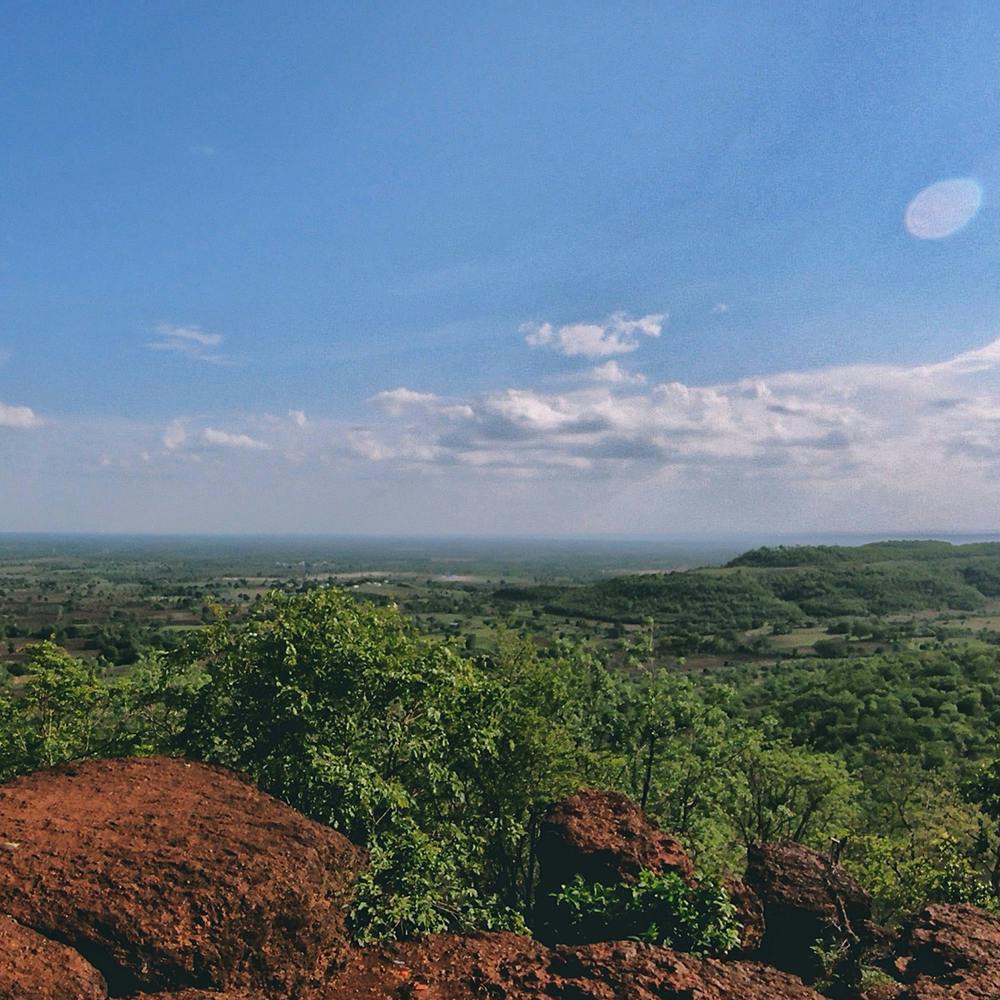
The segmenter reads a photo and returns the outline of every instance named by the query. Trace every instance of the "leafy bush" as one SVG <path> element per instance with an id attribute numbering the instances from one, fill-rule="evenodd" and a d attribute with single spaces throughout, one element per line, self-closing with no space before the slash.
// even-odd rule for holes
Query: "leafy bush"
<path id="1" fill-rule="evenodd" d="M 882 920 L 892 920 L 907 916 L 930 903 L 969 903 L 987 909 L 997 909 L 998 901 L 990 886 L 952 838 L 943 834 L 925 854 L 909 855 L 898 844 L 883 836 L 870 836 L 865 838 L 855 859 L 848 861 L 850 870 L 872 895 L 876 906 L 876 915 Z"/>
<path id="2" fill-rule="evenodd" d="M 635 882 L 609 886 L 589 883 L 579 876 L 555 897 L 562 916 L 568 922 L 575 940 L 581 942 L 632 938 L 664 945 L 701 955 L 726 954 L 739 943 L 739 930 L 734 907 L 725 889 L 718 882 L 706 881 L 692 888 L 676 872 L 657 874 L 643 869 Z"/>
<path id="3" fill-rule="evenodd" d="M 476 885 L 469 882 L 462 860 L 470 853 L 470 844 L 437 842 L 420 830 L 412 828 L 380 834 L 369 846 L 369 864 L 357 881 L 350 918 L 351 930 L 356 941 L 363 946 L 379 940 L 405 938 L 417 933 L 465 932 L 475 930 L 505 930 L 528 933 L 521 914 L 508 908 L 495 896 L 482 896 Z"/>

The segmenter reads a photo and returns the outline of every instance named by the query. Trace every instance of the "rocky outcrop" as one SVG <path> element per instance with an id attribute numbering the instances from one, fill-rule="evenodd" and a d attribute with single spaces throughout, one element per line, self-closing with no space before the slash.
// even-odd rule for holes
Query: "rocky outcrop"
<path id="1" fill-rule="evenodd" d="M 821 973 L 820 963 L 811 948 L 817 942 L 845 941 L 849 947 L 862 946 L 870 933 L 871 899 L 845 870 L 825 856 L 798 843 L 779 842 L 755 845 L 748 850 L 748 864 L 745 881 L 759 900 L 763 910 L 764 934 L 756 955 L 761 961 L 812 980 Z"/>
<path id="2" fill-rule="evenodd" d="M 485 996 L 510 1000 L 760 1000 L 822 1000 L 796 977 L 756 963 L 703 960 L 659 947 L 630 942 L 614 942 L 549 949 L 530 939 L 508 933 L 460 936 L 442 935 L 358 952 L 323 997 L 365 1000 L 422 997 L 437 1000 L 479 1000 Z"/>
<path id="3" fill-rule="evenodd" d="M 929 905 L 905 927 L 899 941 L 897 966 L 908 985 L 902 996 L 906 1000 L 995 1000 L 1000 997 L 1000 918 L 970 905 Z"/>
<path id="4" fill-rule="evenodd" d="M 0 1000 L 106 1000 L 108 994 L 105 981 L 99 972 L 71 948 L 43 936 L 3 915 L 0 919 Z"/>
<path id="5" fill-rule="evenodd" d="M 0 910 L 48 938 L 66 943 L 103 974 L 113 997 L 172 988 L 257 988 L 286 997 L 306 984 L 322 981 L 347 958 L 346 914 L 353 882 L 363 863 L 363 854 L 337 832 L 307 819 L 224 769 L 173 758 L 91 761 L 27 776 L 0 788 Z"/>
<path id="6" fill-rule="evenodd" d="M 240 990 L 223 992 L 195 989 L 187 989 L 177 992 L 171 992 L 151 994 L 147 993 L 133 994 L 129 1000 L 273 1000 L 273 995 L 266 995 L 262 993 Z"/>
<path id="7" fill-rule="evenodd" d="M 513 934 L 432 935 L 413 941 L 359 949 L 351 947 L 344 929 L 352 885 L 364 856 L 338 834 L 303 817 L 221 768 L 168 759 L 91 762 L 32 775 L 0 788 L 0 1000 L 314 1000 L 812 1000 L 821 999 L 796 973 L 814 975 L 811 947 L 817 938 L 856 942 L 859 956 L 869 938 L 869 900 L 853 879 L 822 855 L 796 844 L 767 844 L 752 849 L 746 882 L 729 886 L 745 923 L 745 950 L 761 939 L 754 961 L 707 959 L 630 941 L 554 946 Z M 1000 1000 L 1000 918 L 971 906 L 930 906 L 903 930 L 895 954 L 898 980 L 864 996 L 844 978 L 839 997 L 863 1000 Z M 585 793 L 551 811 L 550 837 L 560 828 L 584 873 L 627 881 L 644 867 L 692 876 L 690 864 L 678 846 L 621 797 Z M 611 819 L 603 834 L 597 819 L 602 813 Z"/>
<path id="8" fill-rule="evenodd" d="M 619 793 L 586 789 L 550 808 L 541 823 L 537 849 L 539 870 L 534 923 L 535 932 L 549 944 L 573 940 L 566 925 L 565 916 L 553 896 L 579 875 L 590 883 L 612 885 L 634 880 L 643 868 L 657 873 L 676 872 L 689 882 L 694 880 L 693 865 L 682 845 L 674 838 L 660 830 L 630 799 Z"/>
<path id="9" fill-rule="evenodd" d="M 694 876 L 693 866 L 685 850 L 676 839 L 665 833 L 628 798 L 620 793 L 592 790 L 584 790 L 550 808 L 541 823 L 538 847 L 539 872 L 543 890 L 559 889 L 579 874 L 588 881 L 610 885 L 634 879 L 643 868 L 656 872 L 676 871 L 690 882 Z"/>

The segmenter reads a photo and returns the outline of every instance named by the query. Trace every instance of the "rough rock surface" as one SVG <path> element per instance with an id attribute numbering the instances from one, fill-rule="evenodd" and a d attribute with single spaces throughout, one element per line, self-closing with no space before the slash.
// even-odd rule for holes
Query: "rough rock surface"
<path id="1" fill-rule="evenodd" d="M 690 882 L 694 877 L 693 866 L 685 850 L 677 840 L 662 831 L 627 797 L 619 793 L 585 789 L 551 807 L 545 815 L 540 826 L 537 852 L 539 872 L 533 928 L 548 943 L 573 940 L 553 896 L 579 874 L 589 882 L 610 885 L 633 880 L 643 868 L 659 873 L 675 871 Z"/>
<path id="2" fill-rule="evenodd" d="M 348 945 L 345 922 L 351 888 L 363 854 L 338 833 L 305 818 L 224 769 L 167 758 L 90 761 L 28 776 L 0 788 L 0 910 L 49 938 L 65 941 L 105 975 L 111 995 L 182 988 L 259 988 L 286 997 L 301 984 L 319 980 L 345 960 Z"/>
<path id="3" fill-rule="evenodd" d="M 594 790 L 584 790 L 553 806 L 542 819 L 538 847 L 539 872 L 544 887 L 558 889 L 579 873 L 589 881 L 612 885 L 633 879 L 643 868 L 657 872 L 676 871 L 690 881 L 694 875 L 693 866 L 685 850 L 677 840 L 662 831 L 626 796 L 618 793 Z"/>
<path id="4" fill-rule="evenodd" d="M 0 1000 L 106 1000 L 107 990 L 103 977 L 73 949 L 44 937 L 6 916 L 0 916 Z"/>
<path id="5" fill-rule="evenodd" d="M 340 975 L 312 1000 L 366 1000 L 419 997 L 428 1000 L 478 1000 L 485 997 L 515 1000 L 767 1000 L 820 1000 L 819 996 L 792 975 L 754 963 L 702 960 L 663 948 L 631 942 L 609 942 L 574 948 L 560 947 L 551 950 L 531 939 L 511 934 L 483 934 L 464 936 L 442 935 L 358 952 Z"/>
<path id="6" fill-rule="evenodd" d="M 726 888 L 736 909 L 736 917 L 740 925 L 740 936 L 739 951 L 747 956 L 759 949 L 764 938 L 765 928 L 763 908 L 760 899 L 751 887 L 742 881 L 731 879 L 726 881 Z"/>
<path id="7" fill-rule="evenodd" d="M 1000 917 L 966 904 L 928 906 L 909 923 L 900 937 L 898 967 L 909 985 L 901 996 L 907 1000 L 995 1000 L 1000 999 Z"/>
<path id="8" fill-rule="evenodd" d="M 868 937 L 871 912 L 871 898 L 845 870 L 825 856 L 798 843 L 779 842 L 753 845 L 748 852 L 748 864 L 745 881 L 761 901 L 764 917 L 764 936 L 756 956 L 762 961 L 811 980 L 820 974 L 819 961 L 810 949 L 818 939 L 862 942 Z"/>
<path id="9" fill-rule="evenodd" d="M 273 995 L 269 996 L 262 993 L 240 990 L 223 992 L 197 989 L 186 989 L 176 992 L 169 992 L 152 994 L 148 993 L 133 994 L 128 1000 L 272 1000 Z"/>

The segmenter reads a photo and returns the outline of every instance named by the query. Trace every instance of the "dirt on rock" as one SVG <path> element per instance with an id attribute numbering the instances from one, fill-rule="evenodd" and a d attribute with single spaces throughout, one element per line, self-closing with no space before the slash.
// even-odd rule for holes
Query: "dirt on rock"
<path id="1" fill-rule="evenodd" d="M 535 940 L 511 934 L 432 935 L 413 942 L 370 948 L 356 953 L 344 971 L 310 1000 L 413 1000 L 481 1000 L 488 997 L 503 1000 L 745 1000 L 820 1000 L 820 996 L 793 976 L 756 963 L 705 960 L 660 947 L 631 942 L 608 942 L 578 947 L 547 948 Z"/>
<path id="2" fill-rule="evenodd" d="M 259 988 L 276 997 L 290 996 L 305 984 L 320 981 L 345 961 L 349 945 L 345 923 L 353 883 L 363 864 L 363 853 L 335 831 L 309 820 L 223 768 L 167 758 L 89 761 L 29 775 L 0 787 L 0 910 L 44 936 L 71 946 L 105 976 L 111 996 L 194 987 L 205 989 Z"/>
<path id="3" fill-rule="evenodd" d="M 107 985 L 100 973 L 71 948 L 49 939 L 5 916 L 0 916 L 0 1000 L 107 1000 Z"/>

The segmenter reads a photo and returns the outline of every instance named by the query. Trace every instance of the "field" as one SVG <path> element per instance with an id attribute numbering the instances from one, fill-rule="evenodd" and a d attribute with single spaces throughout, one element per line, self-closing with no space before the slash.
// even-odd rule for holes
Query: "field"
<path id="1" fill-rule="evenodd" d="M 1000 641 L 1000 600 L 991 590 L 994 575 L 1000 578 L 1000 555 L 993 544 L 904 549 L 854 548 L 851 560 L 830 562 L 824 550 L 790 550 L 811 554 L 797 565 L 770 565 L 790 560 L 738 554 L 736 544 L 668 542 L 571 542 L 300 538 L 171 538 L 0 536 L 0 662 L 17 685 L 27 643 L 51 637 L 76 655 L 95 659 L 111 673 L 121 672 L 153 650 L 171 648 L 180 633 L 211 621 L 219 606 L 238 618 L 272 588 L 288 592 L 332 585 L 379 604 L 394 603 L 427 634 L 450 637 L 469 655 L 492 649 L 499 630 L 515 632 L 546 648 L 563 641 L 590 648 L 619 667 L 642 645 L 646 662 L 691 674 L 779 667 L 787 659 L 815 656 L 867 656 L 893 650 Z"/>

